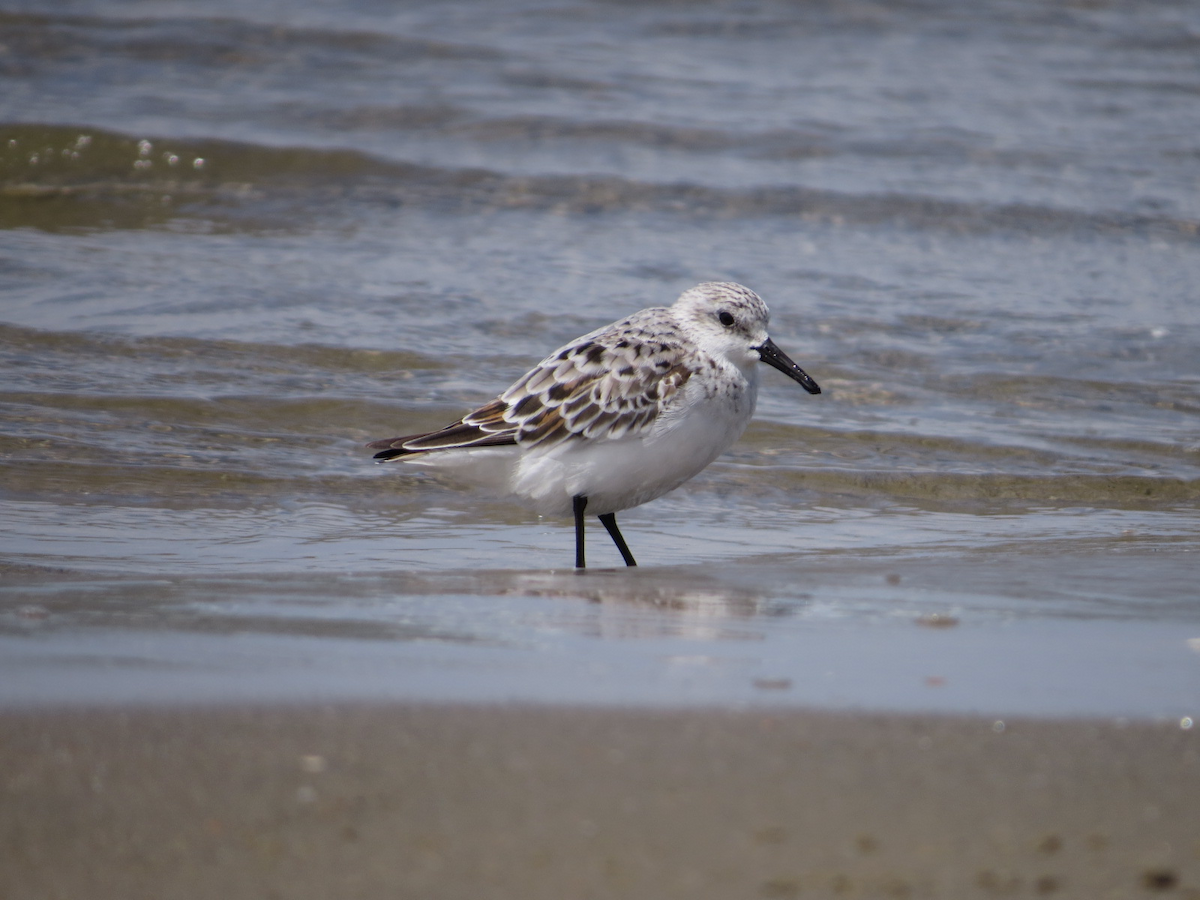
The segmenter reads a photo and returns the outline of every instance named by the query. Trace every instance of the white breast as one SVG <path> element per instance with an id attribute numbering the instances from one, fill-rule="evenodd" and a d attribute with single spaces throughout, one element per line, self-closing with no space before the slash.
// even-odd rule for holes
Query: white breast
<path id="1" fill-rule="evenodd" d="M 693 377 L 645 435 L 612 441 L 568 440 L 543 452 L 535 450 L 522 454 L 516 463 L 509 489 L 544 515 L 571 515 L 573 497 L 580 495 L 588 497 L 587 514 L 602 514 L 631 508 L 666 494 L 700 472 L 740 437 L 754 412 L 757 389 L 757 371 L 745 373 L 736 369 L 724 374 L 718 385 L 703 376 Z"/>

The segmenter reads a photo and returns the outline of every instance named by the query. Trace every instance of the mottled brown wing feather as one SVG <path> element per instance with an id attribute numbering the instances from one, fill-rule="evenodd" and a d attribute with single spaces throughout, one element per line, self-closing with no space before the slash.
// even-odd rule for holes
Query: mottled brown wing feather
<path id="1" fill-rule="evenodd" d="M 659 340 L 640 340 L 627 329 L 610 328 L 581 339 L 547 358 L 494 400 L 444 428 L 431 433 L 373 442 L 367 446 L 381 451 L 374 458 L 385 459 L 437 450 L 518 444 L 523 447 L 550 446 L 574 435 L 603 440 L 639 434 L 650 427 L 671 397 L 681 389 L 693 373 L 684 363 L 684 348 Z M 617 325 L 632 325 L 628 320 Z"/>
<path id="2" fill-rule="evenodd" d="M 551 356 L 501 395 L 499 400 L 505 404 L 504 421 L 517 428 L 517 442 L 524 447 L 556 443 L 574 434 L 593 439 L 612 439 L 637 434 L 649 427 L 667 402 L 688 380 L 692 373 L 683 363 L 683 349 L 659 342 L 630 340 L 613 330 L 583 339 Z"/>

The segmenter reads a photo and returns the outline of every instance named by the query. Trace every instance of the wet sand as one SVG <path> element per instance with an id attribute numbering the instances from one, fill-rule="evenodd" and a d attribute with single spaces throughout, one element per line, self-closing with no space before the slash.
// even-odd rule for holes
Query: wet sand
<path id="1" fill-rule="evenodd" d="M 639 711 L 450 706 L 338 706 L 227 709 L 39 711 L 0 713 L 0 896 L 7 898 L 306 898 L 510 898 L 1077 897 L 1200 896 L 1200 729 L 1145 723 L 1007 720 L 818 712 Z"/>

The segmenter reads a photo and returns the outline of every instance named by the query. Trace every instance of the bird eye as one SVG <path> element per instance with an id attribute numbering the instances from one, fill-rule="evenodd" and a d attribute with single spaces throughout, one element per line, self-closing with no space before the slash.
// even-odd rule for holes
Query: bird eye
<path id="1" fill-rule="evenodd" d="M 726 327 L 729 327 L 733 325 L 735 321 L 734 317 L 727 311 L 723 310 L 718 313 L 718 318 L 721 324 Z"/>

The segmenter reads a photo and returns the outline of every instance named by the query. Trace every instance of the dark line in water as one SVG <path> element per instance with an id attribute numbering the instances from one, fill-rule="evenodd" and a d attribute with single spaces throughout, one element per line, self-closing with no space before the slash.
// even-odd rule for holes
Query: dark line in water
<path id="1" fill-rule="evenodd" d="M 973 204 L 924 196 L 897 194 L 852 194 L 788 185 L 726 190 L 689 183 L 656 184 L 609 176 L 510 176 L 483 169 L 451 169 L 388 161 L 358 151 L 295 147 L 277 148 L 229 141 L 135 137 L 82 126 L 29 124 L 0 128 L 0 197 L 4 198 L 0 227 L 38 226 L 38 205 L 138 206 L 146 208 L 145 220 L 131 226 L 160 225 L 173 218 L 213 218 L 213 205 L 292 223 L 299 205 L 310 215 L 337 201 L 423 207 L 460 215 L 485 210 L 527 210 L 576 215 L 651 213 L 718 218 L 790 217 L 816 224 L 877 225 L 961 234 L 1009 232 L 1023 235 L 1136 236 L 1194 242 L 1200 230 L 1197 220 L 1119 212 L 1094 212 L 1021 204 Z M 29 166 L 30 147 L 46 149 L 44 164 Z M 151 164 L 136 171 L 132 164 L 140 158 Z"/>

